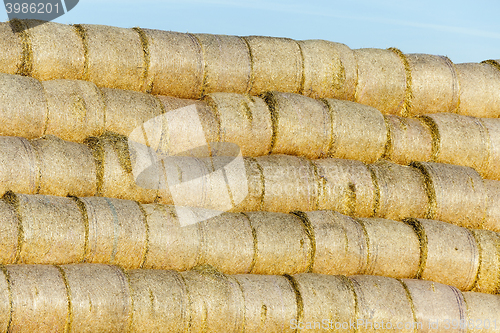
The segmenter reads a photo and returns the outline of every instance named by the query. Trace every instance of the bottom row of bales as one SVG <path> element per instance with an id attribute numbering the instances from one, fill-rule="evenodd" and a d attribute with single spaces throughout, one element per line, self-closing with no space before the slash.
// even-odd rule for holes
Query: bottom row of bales
<path id="1" fill-rule="evenodd" d="M 65 266 L 23 265 L 4 266 L 0 275 L 0 329 L 5 332 L 253 332 L 326 332 L 330 331 L 361 332 L 393 331 L 408 332 L 494 332 L 500 328 L 500 296 L 468 292 L 462 293 L 454 287 L 427 281 L 397 279 L 364 275 L 351 277 L 308 274 L 278 276 L 252 275 L 225 275 L 207 266 L 186 272 L 155 270 L 124 270 L 116 266 L 82 264 Z"/>

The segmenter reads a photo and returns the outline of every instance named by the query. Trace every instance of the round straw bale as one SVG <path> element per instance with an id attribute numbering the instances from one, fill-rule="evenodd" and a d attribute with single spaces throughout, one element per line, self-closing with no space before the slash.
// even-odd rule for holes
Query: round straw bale
<path id="1" fill-rule="evenodd" d="M 299 274 L 293 276 L 297 290 L 301 297 L 302 301 L 302 314 L 301 321 L 306 323 L 304 331 L 311 332 L 324 332 L 325 329 L 332 330 L 340 325 L 354 321 L 356 317 L 356 303 L 355 296 L 350 281 L 343 276 L 332 276 L 316 274 Z M 345 325 L 342 330 L 347 332 Z"/>
<path id="2" fill-rule="evenodd" d="M 133 307 L 128 278 L 120 267 L 96 264 L 95 265 L 75 264 L 77 265 L 66 265 L 61 267 L 65 274 L 65 278 L 68 291 L 71 302 L 70 312 L 72 320 L 71 325 L 71 330 L 75 332 L 122 332 L 127 331 L 132 317 Z"/>
<path id="3" fill-rule="evenodd" d="M 388 131 L 382 114 L 374 108 L 349 101 L 343 101 L 331 99 L 326 99 L 325 101 L 329 108 L 331 113 L 332 123 L 332 139 L 330 149 L 330 155 L 337 158 L 352 159 L 360 160 L 367 163 L 371 163 L 381 158 L 384 153 L 388 138 Z"/>
<path id="4" fill-rule="evenodd" d="M 458 326 L 452 323 L 462 323 L 466 322 L 467 308 L 463 295 L 457 288 L 430 281 L 414 280 L 402 279 L 413 305 L 415 321 L 415 328 L 419 331 L 423 331 L 431 333 L 445 332 L 460 333 L 465 331 Z"/>
<path id="5" fill-rule="evenodd" d="M 143 266 L 147 254 L 149 230 L 141 207 L 134 201 L 123 200 L 110 198 L 90 197 L 80 199 L 85 206 L 88 220 L 88 241 L 85 257 L 85 262 L 90 263 L 102 263 L 117 264 L 125 268 L 139 268 Z"/>
<path id="6" fill-rule="evenodd" d="M 29 75 L 40 80 L 67 79 L 81 79 L 83 75 L 85 63 L 85 53 L 84 44 L 80 36 L 74 26 L 50 22 L 44 22 L 37 20 L 24 20 L 23 22 L 27 28 L 24 32 L 27 35 L 30 42 L 32 74 Z"/>
<path id="7" fill-rule="evenodd" d="M 491 231 L 500 232 L 500 181 L 492 180 L 484 180 L 484 186 L 486 193 L 487 200 L 486 209 L 486 214 L 485 219 L 483 224 L 483 228 Z"/>
<path id="8" fill-rule="evenodd" d="M 365 48 L 354 50 L 358 65 L 358 83 L 356 89 L 356 102 L 374 107 L 385 114 L 394 114 L 399 115 L 402 111 L 406 93 L 406 72 L 404 63 L 396 53 L 390 50 Z"/>
<path id="9" fill-rule="evenodd" d="M 49 135 L 32 141 L 32 145 L 35 150 L 40 162 L 40 186 L 38 194 L 42 194 L 60 196 L 91 196 L 96 194 L 96 165 L 91 151 L 84 145 L 76 143 L 64 141 L 52 135 Z"/>
<path id="10" fill-rule="evenodd" d="M 2 125 L 0 128 L 0 135 L 7 136 L 21 136 L 29 139 L 43 136 L 48 112 L 47 106 L 47 102 L 43 87 L 39 81 L 35 79 L 26 77 L 6 74 L 0 74 L 0 122 Z"/>
<path id="11" fill-rule="evenodd" d="M 314 211 L 303 213 L 311 225 L 314 237 L 314 264 L 312 268 L 312 272 L 321 274 L 340 275 L 351 275 L 362 274 L 366 269 L 368 258 L 367 238 L 362 226 L 359 222 L 352 218 L 333 211 Z"/>
<path id="12" fill-rule="evenodd" d="M 40 163 L 32 144 L 26 139 L 18 137 L 0 137 L 0 195 L 4 194 L 9 190 L 14 192 L 30 194 L 36 193 L 40 187 Z"/>
<path id="13" fill-rule="evenodd" d="M 377 275 L 396 278 L 416 278 L 419 269 L 421 252 L 419 239 L 411 226 L 395 221 L 377 218 L 368 219 L 362 218 L 357 220 L 362 225 L 368 241 L 368 263 L 366 269 L 362 274 Z"/>
<path id="14" fill-rule="evenodd" d="M 303 94 L 309 97 L 316 98 L 337 98 L 345 100 L 352 100 L 355 92 L 355 88 L 357 80 L 357 64 L 352 50 L 344 44 L 331 42 L 323 40 L 306 40 L 298 42 L 302 50 L 304 67 L 304 81 Z"/>
<path id="15" fill-rule="evenodd" d="M 194 332 L 237 332 L 242 330 L 245 320 L 245 299 L 236 279 L 224 275 L 209 266 L 199 266 L 198 269 L 180 273 L 185 283 L 190 309 L 189 328 Z"/>
<path id="16" fill-rule="evenodd" d="M 189 318 L 190 316 L 186 288 L 178 272 L 172 271 L 150 270 L 131 270 L 127 272 L 130 281 L 130 288 L 132 293 L 133 307 L 132 324 L 131 322 L 130 331 L 140 333 L 162 332 L 166 333 L 173 332 L 183 332 L 188 331 Z"/>
<path id="17" fill-rule="evenodd" d="M 471 291 L 486 293 L 497 294 L 500 290 L 500 235 L 495 232 L 487 230 L 477 230 L 473 229 L 471 231 L 476 241 L 479 252 L 479 266 L 477 278 Z"/>
<path id="18" fill-rule="evenodd" d="M 451 285 L 461 290 L 466 291 L 470 290 L 473 286 L 477 276 L 479 267 L 479 250 L 473 235 L 470 230 L 447 223 L 433 220 L 418 219 L 419 228 L 423 231 L 419 235 L 421 238 L 421 243 L 425 244 L 426 251 L 423 255 L 425 256 L 425 265 L 422 269 L 421 278 L 425 280 L 436 281 L 444 284 Z"/>
<path id="19" fill-rule="evenodd" d="M 16 74 L 18 70 L 22 65 L 23 53 L 23 44 L 21 39 L 12 27 L 15 23 L 15 21 L 8 22 L 0 22 L 0 73 Z"/>
<path id="20" fill-rule="evenodd" d="M 325 209 L 334 210 L 347 215 L 365 217 L 372 217 L 378 204 L 379 196 L 379 191 L 372 174 L 368 167 L 363 162 L 351 160 L 334 159 L 330 159 L 316 160 L 312 162 L 316 167 L 320 183 L 319 202 L 318 209 L 322 210 Z"/>
<path id="21" fill-rule="evenodd" d="M 249 46 L 252 65 L 252 76 L 251 87 L 249 93 L 253 95 L 258 95 L 266 91 L 277 91 L 293 93 L 301 93 L 303 89 L 303 58 L 300 46 L 296 41 L 291 39 L 259 36 L 248 36 L 243 38 Z"/>
<path id="22" fill-rule="evenodd" d="M 309 211 L 318 209 L 318 178 L 316 172 L 315 166 L 308 160 L 298 157 L 283 155 L 270 155 L 272 156 L 257 157 L 256 160 L 262 170 L 264 181 L 264 189 L 262 205 L 262 209 L 266 211 L 281 212 L 287 213 L 293 210 Z"/>
<path id="23" fill-rule="evenodd" d="M 104 123 L 106 117 L 110 118 L 110 114 L 105 115 L 105 105 L 100 91 L 93 83 L 85 81 L 69 80 L 54 80 L 42 82 L 46 95 L 48 107 L 48 115 L 45 133 L 53 135 L 65 140 L 76 142 L 83 142 L 87 137 L 101 135 L 104 131 Z"/>
<path id="24" fill-rule="evenodd" d="M 201 231 L 197 224 L 189 225 L 181 225 L 176 211 L 176 207 L 158 204 L 147 204 L 141 205 L 145 212 L 149 233 L 148 252 L 143 267 L 154 269 L 170 269 L 180 271 L 188 270 L 196 266 L 201 248 Z"/>
<path id="25" fill-rule="evenodd" d="M 352 283 L 354 291 L 356 295 L 357 315 L 362 321 L 358 327 L 363 332 L 376 332 L 380 330 L 391 331 L 397 328 L 397 332 L 414 332 L 413 327 L 409 328 L 405 327 L 401 328 L 397 325 L 401 323 L 410 323 L 414 322 L 414 316 L 411 301 L 403 285 L 400 280 L 386 277 L 382 277 L 362 275 L 348 277 Z"/>
<path id="26" fill-rule="evenodd" d="M 287 278 L 283 276 L 267 275 L 253 275 L 237 275 L 233 277 L 238 283 L 243 293 L 245 317 L 245 331 L 250 332 L 296 332 L 291 327 L 290 323 L 298 318 L 298 310 L 297 297 L 295 291 Z"/>
<path id="27" fill-rule="evenodd" d="M 275 154 L 285 154 L 302 156 L 313 159 L 323 157 L 327 157 L 332 143 L 332 120 L 327 106 L 321 101 L 296 94 L 276 92 L 264 93 L 263 97 L 268 105 L 271 112 L 273 133 L 271 147 L 271 152 Z"/>
<path id="28" fill-rule="evenodd" d="M 203 93 L 206 94 L 214 92 L 243 93 L 248 93 L 252 70 L 251 60 L 248 45 L 241 37 L 235 36 L 204 34 L 194 34 L 194 36 L 200 43 L 203 53 L 204 68 Z"/>
<path id="29" fill-rule="evenodd" d="M 434 162 L 445 163 L 472 167 L 483 175 L 488 168 L 489 150 L 489 141 L 488 132 L 480 119 L 456 114 L 441 113 L 425 116 L 425 121 L 433 123 L 433 128 L 437 133 L 433 133 L 437 152 Z"/>
<path id="30" fill-rule="evenodd" d="M 424 54 L 405 54 L 406 58 L 409 64 L 411 72 L 411 83 L 412 99 L 409 111 L 410 115 L 417 115 L 444 112 L 456 112 L 460 99 L 460 86 L 455 68 L 452 62 L 447 57 Z"/>
<path id="31" fill-rule="evenodd" d="M 464 63 L 455 65 L 460 85 L 460 103 L 457 113 L 477 117 L 487 117 L 496 118 L 500 117 L 500 72 L 493 66 L 487 63 Z"/>
<path id="32" fill-rule="evenodd" d="M 455 224 L 459 226 L 480 229 L 486 216 L 487 198 L 483 180 L 479 174 L 471 168 L 446 164 L 420 162 L 416 162 L 411 165 L 420 170 L 423 174 L 425 178 L 426 189 L 429 199 L 429 210 L 426 218 L 438 220 Z"/>
<path id="33" fill-rule="evenodd" d="M 4 265 L 7 264 L 12 264 L 16 262 L 18 258 L 19 248 L 19 237 L 22 229 L 19 220 L 18 215 L 13 206 L 9 204 L 7 200 L 0 200 L 0 264 Z"/>
<path id="34" fill-rule="evenodd" d="M 425 182 L 425 178 L 419 170 L 408 166 L 403 166 L 385 161 L 381 161 L 369 166 L 370 169 L 376 177 L 379 190 L 379 205 L 375 216 L 389 219 L 398 220 L 408 217 L 424 218 L 429 208 L 429 200 L 426 191 Z"/>
<path id="35" fill-rule="evenodd" d="M 500 119 L 485 118 L 481 118 L 480 121 L 486 130 L 487 132 L 489 148 L 488 151 L 489 155 L 487 167 L 485 169 L 482 175 L 484 178 L 491 179 L 500 180 Z"/>
<path id="36" fill-rule="evenodd" d="M 313 262 L 313 246 L 312 241 L 304 224 L 298 216 L 291 214 L 286 214 L 267 212 L 253 212 L 245 214 L 250 221 L 255 244 L 255 258 L 252 264 L 250 273 L 255 274 L 292 274 L 309 271 Z"/>
<path id="37" fill-rule="evenodd" d="M 11 288 L 10 286 L 8 272 L 4 266 L 1 268 L 2 272 L 0 279 L 0 329 L 4 332 L 8 332 L 9 322 L 11 322 L 12 314 L 11 310 L 12 304 Z"/>
<path id="38" fill-rule="evenodd" d="M 146 91 L 146 77 L 148 66 L 143 42 L 140 34 L 134 29 L 129 29 L 99 25 L 90 25 L 87 24 L 75 26 L 78 33 L 83 40 L 85 56 L 85 66 L 83 76 L 84 80 L 93 82 L 100 87 L 115 88 L 139 91 Z"/>
<path id="39" fill-rule="evenodd" d="M 214 111 L 217 115 L 220 122 L 220 142 L 229 142 L 237 144 L 240 148 L 243 156 L 260 156 L 270 154 L 273 131 L 271 114 L 267 105 L 263 99 L 247 95 L 224 93 L 212 93 L 205 96 L 204 100 Z"/>
<path id="40" fill-rule="evenodd" d="M 257 211 L 262 210 L 264 197 L 265 187 L 265 181 L 262 169 L 258 162 L 253 158 L 244 158 L 245 171 L 247 182 L 246 186 L 242 184 L 239 188 L 239 191 L 244 191 L 244 186 L 248 189 L 248 193 L 246 197 L 239 203 L 234 202 L 234 207 L 230 211 L 236 212 Z"/>
<path id="41" fill-rule="evenodd" d="M 70 308 L 70 300 L 64 275 L 58 267 L 50 265 L 8 265 L 6 269 L 10 286 L 11 297 L 12 297 L 11 319 L 9 331 L 14 332 L 63 332 L 68 327 L 71 315 Z"/>
<path id="42" fill-rule="evenodd" d="M 500 321 L 500 297 L 497 295 L 491 295 L 474 292 L 464 292 L 463 294 L 467 307 L 467 332 L 480 333 L 480 332 L 485 333 L 493 332 L 498 330 L 498 324 Z"/>
<path id="43" fill-rule="evenodd" d="M 386 114 L 385 118 L 390 138 L 384 157 L 395 163 L 406 165 L 413 161 L 430 161 L 432 157 L 433 147 L 433 139 L 430 129 L 422 123 L 421 119 L 400 117 Z"/>
<path id="44" fill-rule="evenodd" d="M 20 244 L 18 263 L 29 264 L 62 264 L 83 262 L 86 243 L 86 231 L 84 218 L 80 209 L 75 201 L 69 198 L 37 195 L 28 195 L 8 193 L 4 198 L 16 210 L 22 232 L 18 235 Z"/>
<path id="45" fill-rule="evenodd" d="M 148 86 L 147 91 L 153 94 L 168 95 L 183 98 L 192 98 L 197 99 L 201 97 L 203 84 L 204 64 L 202 50 L 198 40 L 193 35 L 189 34 L 167 31 L 145 29 L 141 29 L 145 35 L 149 53 L 149 69 L 147 79 Z"/>

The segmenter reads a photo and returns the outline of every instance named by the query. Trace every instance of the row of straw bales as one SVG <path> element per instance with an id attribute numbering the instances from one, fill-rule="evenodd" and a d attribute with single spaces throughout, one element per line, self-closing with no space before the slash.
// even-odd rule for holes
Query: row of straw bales
<path id="1" fill-rule="evenodd" d="M 257 95 L 270 90 L 302 94 L 317 98 L 335 98 L 354 101 L 375 107 L 385 113 L 407 116 L 424 113 L 449 112 L 482 117 L 500 117 L 500 75 L 498 62 L 494 60 L 479 63 L 453 64 L 447 57 L 421 54 L 404 54 L 396 49 L 364 49 L 352 50 L 343 44 L 319 40 L 296 41 L 291 39 L 256 36 L 239 37 L 233 36 L 182 33 L 138 28 L 129 29 L 89 24 L 66 25 L 49 22 L 43 24 L 30 20 L 13 20 L 0 25 L 0 72 L 34 77 L 41 80 L 66 79 L 79 79 L 93 82 L 101 87 L 116 88 L 187 98 L 197 99 L 211 92 L 247 93 Z"/>

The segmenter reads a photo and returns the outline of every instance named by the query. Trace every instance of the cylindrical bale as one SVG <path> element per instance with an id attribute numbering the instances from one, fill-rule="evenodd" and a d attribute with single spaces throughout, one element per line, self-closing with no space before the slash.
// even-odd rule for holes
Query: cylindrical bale
<path id="1" fill-rule="evenodd" d="M 293 93 L 301 93 L 303 88 L 303 59 L 301 49 L 298 43 L 294 40 L 286 38 L 281 38 L 258 36 L 248 36 L 243 38 L 249 46 L 252 65 L 252 76 L 251 87 L 249 93 L 253 95 L 258 95 L 266 91 L 277 91 Z"/>
<path id="2" fill-rule="evenodd" d="M 110 118 L 109 111 L 105 116 L 105 105 L 100 91 L 93 83 L 85 81 L 69 80 L 54 80 L 42 82 L 46 95 L 48 107 L 48 116 L 45 134 L 49 134 L 54 135 L 62 139 L 75 142 L 83 142 L 88 136 L 97 136 L 103 134 L 106 117 Z"/>
<path id="3" fill-rule="evenodd" d="M 337 158 L 360 160 L 367 163 L 371 163 L 381 158 L 385 150 L 388 138 L 388 131 L 382 114 L 376 109 L 372 107 L 348 101 L 344 101 L 331 99 L 324 100 L 330 109 L 332 120 L 332 143 L 329 151 L 331 156 Z"/>
<path id="4" fill-rule="evenodd" d="M 471 168 L 446 164 L 419 162 L 411 165 L 420 170 L 425 177 L 426 189 L 429 199 L 429 210 L 426 218 L 452 223 L 459 226 L 472 228 L 481 229 L 486 215 L 487 200 L 485 187 L 482 178 L 476 171 Z"/>
<path id="5" fill-rule="evenodd" d="M 484 175 L 488 169 L 489 155 L 489 138 L 488 131 L 483 124 L 480 119 L 456 114 L 441 113 L 424 116 L 424 121 L 432 124 L 435 149 L 436 153 L 433 159 L 434 162 L 445 163 L 471 167 Z"/>
<path id="6" fill-rule="evenodd" d="M 186 288 L 178 272 L 172 271 L 150 270 L 131 270 L 127 272 L 130 282 L 130 288 L 132 293 L 133 307 L 132 324 L 131 322 L 130 331 L 140 333 L 146 333 L 157 332 L 161 333 L 180 332 L 188 331 L 189 320 L 190 314 Z"/>
<path id="7" fill-rule="evenodd" d="M 497 295 L 491 295 L 474 292 L 463 292 L 464 299 L 467 305 L 467 332 L 476 333 L 487 333 L 494 332 L 499 330 L 500 314 L 500 297 Z"/>
<path id="8" fill-rule="evenodd" d="M 363 275 L 359 275 L 350 277 L 356 297 L 357 311 L 357 327 L 359 331 L 366 332 L 391 331 L 396 330 L 399 332 L 414 332 L 414 327 L 401 327 L 401 323 L 414 323 L 414 315 L 411 301 L 403 285 L 400 280 L 386 277 L 382 277 Z"/>
<path id="9" fill-rule="evenodd" d="M 91 151 L 85 145 L 61 140 L 53 135 L 49 135 L 32 141 L 32 145 L 40 161 L 40 185 L 38 194 L 42 194 L 58 196 L 92 196 L 96 194 L 97 182 L 96 164 Z"/>
<path id="10" fill-rule="evenodd" d="M 378 217 L 396 220 L 400 220 L 407 217 L 424 218 L 429 208 L 429 200 L 426 192 L 425 179 L 421 172 L 414 168 L 407 166 L 403 166 L 385 161 L 381 161 L 369 166 L 370 170 L 375 174 L 379 190 L 379 205 L 375 215 Z"/>
<path id="11" fill-rule="evenodd" d="M 255 239 L 255 258 L 252 264 L 250 273 L 255 274 L 294 274 L 308 271 L 311 267 L 312 263 L 312 241 L 304 224 L 298 216 L 291 214 L 287 214 L 267 212 L 252 212 L 245 214 L 249 219 Z"/>
<path id="12" fill-rule="evenodd" d="M 9 323 L 12 318 L 12 313 L 11 289 L 8 275 L 8 271 L 6 269 L 4 265 L 1 269 L 2 273 L 0 279 L 0 328 L 3 332 L 7 332 L 9 327 Z"/>
<path id="13" fill-rule="evenodd" d="M 19 248 L 19 236 L 22 231 L 17 212 L 16 212 L 14 207 L 5 200 L 0 200 L 0 264 L 4 265 L 16 263 L 20 249 Z"/>
<path id="14" fill-rule="evenodd" d="M 486 216 L 484 221 L 483 228 L 491 231 L 500 232 L 500 181 L 492 180 L 484 180 L 484 186 L 486 193 L 487 200 L 486 209 Z"/>
<path id="15" fill-rule="evenodd" d="M 467 115 L 477 117 L 496 118 L 500 117 L 500 71 L 493 66 L 487 63 L 463 63 L 455 65 L 460 85 L 460 102 L 458 110 L 459 114 Z"/>
<path id="16" fill-rule="evenodd" d="M 298 42 L 302 50 L 304 67 L 304 82 L 302 94 L 309 97 L 316 98 L 337 98 L 345 100 L 352 100 L 355 92 L 355 88 L 357 80 L 357 64 L 352 50 L 344 44 L 321 40 L 304 40 Z"/>
<path id="17" fill-rule="evenodd" d="M 500 292 L 500 235 L 495 232 L 487 230 L 471 230 L 472 233 L 476 241 L 479 252 L 479 265 L 478 274 L 474 285 L 471 291 L 486 293 L 496 294 Z"/>
<path id="18" fill-rule="evenodd" d="M 332 158 L 312 161 L 316 167 L 318 176 L 320 180 L 320 188 L 318 209 L 323 210 L 334 210 L 346 215 L 364 217 L 372 217 L 378 204 L 379 191 L 374 181 L 372 173 L 365 163 L 360 161 L 336 159 Z"/>
<path id="19" fill-rule="evenodd" d="M 267 211 L 288 213 L 293 210 L 309 211 L 318 209 L 318 198 L 319 184 L 314 165 L 308 160 L 298 157 L 283 155 L 273 155 L 255 158 L 262 171 L 264 182 L 264 189 L 262 205 L 262 210 Z"/>
<path id="20" fill-rule="evenodd" d="M 28 194 L 35 194 L 40 187 L 40 164 L 36 153 L 31 143 L 26 139 L 18 137 L 0 137 L 0 196 L 9 191 Z"/>
<path id="21" fill-rule="evenodd" d="M 251 60 L 248 46 L 242 38 L 237 36 L 218 35 L 208 34 L 194 34 L 194 36 L 200 43 L 203 54 L 204 68 L 203 93 L 206 94 L 214 92 L 243 93 L 248 93 L 252 70 Z"/>
<path id="22" fill-rule="evenodd" d="M 395 221 L 377 218 L 368 219 L 363 217 L 362 219 L 357 219 L 362 226 L 368 240 L 368 263 L 366 269 L 362 274 L 375 275 L 397 278 L 416 278 L 419 269 L 421 253 L 419 238 L 411 226 Z"/>
<path id="23" fill-rule="evenodd" d="M 192 98 L 197 99 L 201 97 L 203 82 L 204 63 L 202 50 L 198 40 L 193 35 L 189 34 L 167 31 L 146 29 L 142 29 L 145 36 L 149 52 L 149 66 L 147 80 L 148 87 L 147 90 L 153 94 L 157 94 L 173 96 L 181 98 Z"/>
<path id="24" fill-rule="evenodd" d="M 41 83 L 35 79 L 21 76 L 5 74 L 0 74 L 0 122 L 1 124 L 0 135 L 5 136 L 18 136 L 30 139 L 43 136 L 48 112 L 47 105 L 47 100 Z"/>
<path id="25" fill-rule="evenodd" d="M 242 289 L 234 278 L 226 276 L 209 266 L 200 266 L 199 268 L 191 271 L 180 273 L 185 284 L 190 308 L 189 329 L 194 332 L 204 331 L 207 332 L 237 332 L 242 330 L 245 322 L 245 299 L 243 295 Z"/>
<path id="26" fill-rule="evenodd" d="M 342 328 L 342 332 L 354 332 L 354 328 L 349 329 L 349 322 L 353 322 L 356 317 L 356 304 L 355 295 L 349 280 L 343 276 L 334 276 L 315 274 L 300 274 L 292 276 L 302 300 L 302 313 L 301 322 L 305 332 L 322 332 Z"/>
<path id="27" fill-rule="evenodd" d="M 363 229 L 363 227 L 359 222 L 352 218 L 333 211 L 314 211 L 302 213 L 311 226 L 314 237 L 314 263 L 312 268 L 312 272 L 321 274 L 340 275 L 352 275 L 361 274 L 366 270 L 368 259 L 368 251 L 366 234 Z"/>
<path id="28" fill-rule="evenodd" d="M 149 235 L 148 252 L 143 267 L 153 269 L 170 269 L 180 271 L 188 270 L 196 266 L 201 248 L 201 231 L 197 224 L 189 225 L 181 225 L 177 215 L 176 207 L 157 204 L 146 204 L 142 206 L 146 214 L 147 223 L 149 228 Z"/>
<path id="29" fill-rule="evenodd" d="M 70 312 L 71 316 L 71 331 L 78 332 L 122 332 L 127 331 L 130 323 L 133 310 L 132 298 L 128 278 L 121 268 L 116 266 L 102 265 L 81 265 L 78 264 L 74 265 L 66 265 L 61 267 L 64 272 L 68 291 L 71 302 Z"/>
<path id="30" fill-rule="evenodd" d="M 486 129 L 488 138 L 489 149 L 488 150 L 489 156 L 487 166 L 484 171 L 482 175 L 485 178 L 489 179 L 500 180 L 500 119 L 496 118 L 481 118 L 480 120 L 483 125 Z"/>
<path id="31" fill-rule="evenodd" d="M 402 112 L 405 99 L 407 86 L 405 65 L 397 53 L 390 50 L 366 48 L 354 50 L 358 65 L 358 83 L 356 89 L 355 101 L 359 103 L 374 107 L 379 110 L 384 114 L 394 114 L 398 115 Z"/>
<path id="32" fill-rule="evenodd" d="M 425 280 L 434 281 L 453 286 L 461 290 L 466 291 L 470 290 L 473 286 L 477 276 L 480 262 L 480 253 L 474 237 L 470 230 L 447 223 L 439 221 L 421 219 L 409 221 L 419 232 L 420 242 L 424 244 L 422 270 L 419 277 Z"/>
<path id="33" fill-rule="evenodd" d="M 86 243 L 86 230 L 84 218 L 81 210 L 75 201 L 70 198 L 38 195 L 28 195 L 8 193 L 3 199 L 11 204 L 16 211 L 19 219 L 21 233 L 18 235 L 20 244 L 17 263 L 26 264 L 57 264 L 78 263 L 83 261 Z"/>
<path id="34" fill-rule="evenodd" d="M 71 319 L 70 305 L 69 304 L 70 300 L 64 276 L 58 267 L 50 265 L 11 265 L 6 267 L 10 287 L 10 291 L 12 299 L 11 320 L 9 328 L 9 332 L 64 332 Z"/>
<path id="35" fill-rule="evenodd" d="M 145 43 L 140 33 L 134 29 L 127 29 L 123 28 L 99 25 L 91 25 L 85 24 L 74 26 L 83 40 L 85 52 L 85 69 L 83 75 L 84 80 L 93 82 L 100 87 L 114 88 L 138 91 L 146 91 L 146 77 L 149 63 L 146 56 Z"/>
<path id="36" fill-rule="evenodd" d="M 238 192 L 241 192 L 248 188 L 248 193 L 244 199 L 239 203 L 235 203 L 234 208 L 230 210 L 235 212 L 256 211 L 262 210 L 264 201 L 265 181 L 261 167 L 257 161 L 253 158 L 244 158 L 244 162 L 246 179 L 246 184 L 241 184 L 238 188 Z"/>
<path id="37" fill-rule="evenodd" d="M 452 62 L 447 57 L 424 54 L 405 54 L 406 58 L 409 64 L 411 72 L 411 86 L 412 98 L 409 111 L 410 115 L 417 115 L 444 112 L 456 112 L 460 98 L 460 86 L 455 68 Z"/>
<path id="38" fill-rule="evenodd" d="M 31 51 L 31 61 L 32 71 L 31 76 L 40 80 L 69 79 L 81 79 L 84 71 L 85 57 L 85 53 L 84 44 L 81 37 L 73 26 L 51 22 L 45 22 L 37 20 L 24 20 L 27 29 L 23 32 L 27 35 L 30 42 L 29 47 Z"/>
<path id="39" fill-rule="evenodd" d="M 12 27 L 15 25 L 16 20 L 6 22 L 0 22 L 0 73 L 16 74 L 20 66 L 22 66 L 23 50 L 23 45 L 21 39 L 15 31 L 16 29 Z"/>
<path id="40" fill-rule="evenodd" d="M 423 331 L 431 333 L 443 332 L 460 333 L 465 331 L 458 326 L 452 323 L 464 323 L 467 319 L 467 307 L 462 294 L 457 288 L 430 281 L 414 280 L 410 280 L 404 279 L 403 282 L 412 300 L 415 319 L 416 322 L 415 327 L 418 331 Z"/>
<path id="41" fill-rule="evenodd" d="M 262 156 L 270 153 L 273 133 L 272 119 L 270 111 L 263 99 L 247 95 L 224 93 L 211 93 L 203 99 L 214 111 L 217 115 L 220 122 L 220 142 L 230 142 L 236 144 L 240 147 L 243 156 Z"/>
<path id="42" fill-rule="evenodd" d="M 245 331 L 250 332 L 295 332 L 296 330 L 291 327 L 291 323 L 298 318 L 298 306 L 296 293 L 289 280 L 285 276 L 265 275 L 255 275 L 237 275 L 233 277 L 238 283 L 243 293 L 245 317 Z"/>
<path id="43" fill-rule="evenodd" d="M 332 121 L 330 113 L 324 102 L 296 94 L 276 92 L 264 93 L 263 97 L 269 107 L 272 117 L 272 125 L 273 131 L 272 138 L 271 153 L 278 154 L 298 155 L 313 159 L 324 157 L 328 157 L 332 141 Z"/>
<path id="44" fill-rule="evenodd" d="M 417 118 L 409 118 L 390 115 L 386 115 L 385 118 L 390 137 L 387 149 L 385 153 L 385 158 L 395 163 L 406 165 L 414 161 L 430 161 L 432 157 L 433 147 L 433 140 L 431 132 L 429 128 L 423 124 L 421 120 Z"/>
<path id="45" fill-rule="evenodd" d="M 110 198 L 91 197 L 79 199 L 85 205 L 88 221 L 88 241 L 85 257 L 85 262 L 90 263 L 95 263 L 116 264 L 126 268 L 141 268 L 144 262 L 147 254 L 149 232 L 143 212 L 137 202 Z"/>

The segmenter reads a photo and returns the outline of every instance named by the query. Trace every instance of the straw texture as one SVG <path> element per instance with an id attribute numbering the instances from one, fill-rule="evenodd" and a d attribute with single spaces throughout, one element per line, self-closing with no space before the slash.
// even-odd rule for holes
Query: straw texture
<path id="1" fill-rule="evenodd" d="M 500 205 L 498 204 L 500 201 L 500 182 L 493 180 L 484 180 L 484 186 L 486 193 L 487 200 L 486 207 L 486 214 L 485 219 L 483 225 L 484 229 L 491 230 L 496 232 L 500 232 Z"/>
<path id="2" fill-rule="evenodd" d="M 10 22 L 0 22 L 0 72 L 3 73 L 15 74 L 20 66 L 23 53 L 23 46 L 20 39 L 15 32 L 15 29 L 12 29 L 12 21 Z"/>
<path id="3" fill-rule="evenodd" d="M 478 274 L 472 291 L 495 294 L 499 294 L 500 280 L 500 236 L 496 232 L 485 230 L 472 230 L 472 232 L 476 241 L 479 252 L 480 259 L 479 264 Z"/>
<path id="4" fill-rule="evenodd" d="M 500 320 L 500 301 L 498 296 L 488 295 L 472 292 L 466 292 L 462 294 L 467 305 L 467 326 L 469 332 L 490 332 L 498 330 L 497 322 Z"/>
<path id="5" fill-rule="evenodd" d="M 487 143 L 488 147 L 489 156 L 487 166 L 483 172 L 482 176 L 489 179 L 500 180 L 500 139 L 500 119 L 486 118 L 481 118 L 480 120 L 485 129 L 487 133 L 488 139 Z"/>

